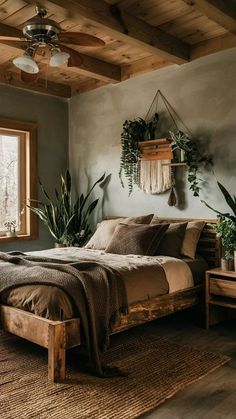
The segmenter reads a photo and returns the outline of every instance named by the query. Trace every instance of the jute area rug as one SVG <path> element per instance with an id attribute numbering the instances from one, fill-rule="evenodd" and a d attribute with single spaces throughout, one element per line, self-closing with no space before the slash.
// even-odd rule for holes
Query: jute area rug
<path id="1" fill-rule="evenodd" d="M 78 357 L 78 353 L 74 353 L 70 362 L 68 376 L 66 382 L 62 384 L 48 384 L 47 379 L 47 351 L 21 339 L 0 331 L 0 419 L 124 419 L 131 419 L 139 417 L 158 406 L 181 389 L 205 376 L 228 361 L 228 357 L 195 349 L 187 346 L 182 346 L 165 339 L 150 334 L 140 337 L 130 334 L 121 335 L 117 345 L 109 350 L 106 355 L 105 360 L 129 373 L 129 377 L 118 377 L 107 379 L 97 378 L 87 373 L 79 371 L 75 361 Z"/>

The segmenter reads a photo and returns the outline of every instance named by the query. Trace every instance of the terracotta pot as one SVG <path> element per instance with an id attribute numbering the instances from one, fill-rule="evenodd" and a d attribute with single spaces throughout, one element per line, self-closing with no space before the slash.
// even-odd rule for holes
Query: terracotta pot
<path id="1" fill-rule="evenodd" d="M 234 260 L 232 259 L 227 259 L 221 258 L 221 269 L 225 271 L 232 271 L 234 268 Z"/>

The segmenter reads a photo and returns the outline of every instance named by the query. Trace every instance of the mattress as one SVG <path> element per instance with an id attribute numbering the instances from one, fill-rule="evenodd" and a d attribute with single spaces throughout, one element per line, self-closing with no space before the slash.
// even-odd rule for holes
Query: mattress
<path id="1" fill-rule="evenodd" d="M 128 304 L 130 305 L 145 301 L 169 293 L 183 290 L 201 282 L 204 278 L 204 273 L 207 268 L 207 264 L 202 257 L 198 257 L 194 260 L 186 259 L 182 260 L 173 258 L 130 255 L 117 255 L 95 250 L 75 248 L 61 248 L 26 253 L 33 256 L 45 256 L 54 259 L 73 261 L 80 259 L 93 261 L 106 264 L 119 270 L 122 275 L 126 288 Z M 28 311 L 48 319 L 55 320 L 64 320 L 78 316 L 77 310 L 68 295 L 60 288 L 54 286 L 44 285 L 23 285 L 3 292 L 0 297 L 0 302 L 4 304 Z"/>

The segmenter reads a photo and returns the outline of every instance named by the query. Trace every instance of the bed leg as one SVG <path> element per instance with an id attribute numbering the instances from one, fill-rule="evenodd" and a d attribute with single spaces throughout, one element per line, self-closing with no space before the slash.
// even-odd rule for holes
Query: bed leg
<path id="1" fill-rule="evenodd" d="M 54 382 L 59 382 L 65 379 L 65 371 L 66 353 L 65 330 L 65 325 L 62 323 L 55 324 L 49 324 L 48 347 L 48 377 L 49 381 Z"/>

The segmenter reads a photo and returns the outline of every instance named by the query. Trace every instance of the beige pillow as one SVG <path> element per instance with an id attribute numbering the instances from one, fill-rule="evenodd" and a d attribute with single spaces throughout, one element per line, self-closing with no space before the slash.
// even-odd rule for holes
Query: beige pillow
<path id="1" fill-rule="evenodd" d="M 116 226 L 115 231 L 108 245 L 105 250 L 107 253 L 111 253 L 125 255 L 129 254 L 142 255 L 152 256 L 154 255 L 163 236 L 168 227 L 168 224 L 156 224 L 151 225 L 131 224 L 123 224 L 121 223 Z"/>
<path id="2" fill-rule="evenodd" d="M 192 259 L 195 259 L 196 250 L 199 239 L 203 229 L 206 223 L 203 221 L 191 221 L 193 222 L 188 222 L 185 233 L 184 239 L 182 244 L 181 253 L 183 256 L 188 257 Z"/>
<path id="3" fill-rule="evenodd" d="M 134 224 L 132 223 L 141 224 L 149 224 L 153 217 L 153 213 L 148 215 L 135 217 L 113 219 L 109 220 L 105 220 L 98 224 L 95 232 L 89 241 L 84 248 L 100 250 L 105 250 L 112 237 L 116 227 L 120 222 L 128 224 Z"/>

